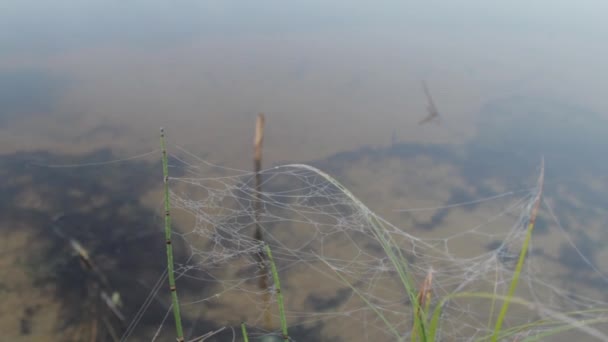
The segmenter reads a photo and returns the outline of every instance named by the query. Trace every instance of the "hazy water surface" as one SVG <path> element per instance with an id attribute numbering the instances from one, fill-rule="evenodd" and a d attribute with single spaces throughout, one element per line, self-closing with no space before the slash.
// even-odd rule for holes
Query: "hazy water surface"
<path id="1" fill-rule="evenodd" d="M 156 153 L 143 160 L 101 168 L 46 168 L 39 165 L 103 162 L 158 150 L 158 129 L 165 126 L 173 152 L 179 146 L 210 161 L 235 168 L 250 169 L 255 115 L 264 111 L 267 121 L 263 163 L 268 166 L 284 162 L 311 163 L 334 175 L 380 215 L 422 237 L 438 237 L 457 226 L 474 227 L 491 214 L 487 208 L 445 209 L 422 213 L 399 213 L 396 209 L 439 206 L 469 201 L 532 186 L 541 155 L 546 159 L 548 201 L 555 206 L 575 248 L 548 222 L 548 232 L 537 236 L 546 256 L 582 281 L 572 288 L 600 288 L 606 284 L 592 268 L 607 273 L 608 232 L 604 227 L 608 202 L 605 155 L 608 132 L 608 71 L 605 67 L 607 26 L 601 16 L 608 8 L 602 1 L 556 1 L 493 3 L 478 1 L 414 3 L 345 1 L 319 2 L 157 1 L 86 1 L 6 1 L 0 5 L 0 169 L 4 179 L 0 227 L 5 237 L 0 252 L 3 267 L 0 294 L 6 304 L 0 312 L 0 329 L 16 340 L 61 341 L 60 334 L 77 326 L 79 294 L 87 291 L 81 273 L 57 274 L 56 270 L 72 270 L 63 256 L 70 251 L 48 228 L 59 213 L 65 215 L 64 228 L 89 245 L 121 289 L 137 288 L 146 294 L 164 262 L 158 259 L 142 270 L 139 265 L 149 260 L 142 244 L 164 248 L 158 229 L 160 167 Z M 427 112 L 421 81 L 426 80 L 443 118 L 440 125 L 417 125 Z M 134 293 L 126 301 L 132 315 L 146 298 Z M 155 327 L 158 316 L 141 325 Z M 301 336 L 316 336 L 304 329 Z M 141 272 L 134 280 L 128 272 Z"/>

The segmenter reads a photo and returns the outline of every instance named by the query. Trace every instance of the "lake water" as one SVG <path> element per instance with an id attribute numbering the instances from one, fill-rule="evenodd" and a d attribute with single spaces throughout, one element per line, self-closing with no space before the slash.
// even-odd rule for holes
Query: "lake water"
<path id="1" fill-rule="evenodd" d="M 605 66 L 607 26 L 600 15 L 608 6 L 597 1 L 490 4 L 482 1 L 406 3 L 382 2 L 292 2 L 183 1 L 61 2 L 7 1 L 0 5 L 0 171 L 1 175 L 0 240 L 0 330 L 13 341 L 109 340 L 128 329 L 167 265 L 164 254 L 159 127 L 167 131 L 174 200 L 192 199 L 203 203 L 213 187 L 240 191 L 207 202 L 242 206 L 252 187 L 237 188 L 251 174 L 218 182 L 217 177 L 234 176 L 240 170 L 252 170 L 253 137 L 256 113 L 265 112 L 264 166 L 268 168 L 287 163 L 311 164 L 336 178 L 374 212 L 399 228 L 400 247 L 419 259 L 415 239 L 441 250 L 414 266 L 415 283 L 421 282 L 429 266 L 438 271 L 433 293 L 446 295 L 481 271 L 456 262 L 496 250 L 503 239 L 522 242 L 512 234 L 526 208 L 513 203 L 534 193 L 542 156 L 545 162 L 544 200 L 533 235 L 525 298 L 569 314 L 573 320 L 598 319 L 593 329 L 608 334 L 602 311 L 590 316 L 576 316 L 573 311 L 608 308 L 608 231 L 605 227 L 608 203 L 608 164 L 604 157 L 608 144 L 608 72 Z M 399 298 L 390 275 L 375 264 L 369 287 L 361 280 L 370 274 L 345 267 L 353 286 L 318 280 L 306 266 L 321 267 L 299 243 L 310 238 L 312 251 L 327 253 L 324 260 L 353 259 L 364 254 L 363 238 L 349 235 L 355 223 L 333 219 L 355 208 L 331 191 L 311 193 L 322 183 L 291 169 L 277 176 L 268 170 L 265 190 L 277 196 L 300 184 L 299 193 L 321 202 L 303 202 L 287 209 L 265 197 L 266 211 L 284 219 L 283 226 L 266 215 L 278 254 L 292 337 L 297 340 L 394 340 L 369 306 L 365 310 L 352 287 L 363 290 L 390 319 L 402 309 L 387 304 Z M 193 338 L 224 327 L 213 339 L 229 341 L 242 320 L 257 334 L 280 329 L 276 312 L 271 327 L 264 327 L 263 302 L 253 283 L 255 262 L 240 256 L 214 264 L 206 258 L 206 247 L 237 248 L 200 235 L 202 213 L 193 216 L 191 202 L 176 202 L 177 260 L 192 269 L 177 282 L 185 301 L 186 330 Z M 165 320 L 170 301 L 165 280 L 128 340 L 151 341 L 161 325 L 159 339 L 174 339 L 172 316 Z M 472 314 L 487 306 L 477 300 L 447 310 L 444 341 L 482 339 L 487 316 Z M 124 324 L 108 313 L 99 296 L 99 278 L 84 270 L 68 240 L 78 240 L 123 298 Z M 428 85 L 440 114 L 441 124 L 417 124 L 428 112 L 421 81 Z M 304 213 L 311 208 L 328 208 L 318 203 L 342 206 L 335 215 L 298 220 L 285 212 Z M 574 329 L 551 340 L 593 340 L 592 333 Z M 506 271 L 490 273 L 502 290 L 508 287 L 512 274 Z M 357 266 L 382 259 L 372 252 Z M 444 265 L 455 266 L 464 273 L 456 276 Z M 405 334 L 411 321 L 396 327 Z M 544 317 L 536 311 L 523 321 Z M 199 178 L 214 177 L 214 186 Z M 476 291 L 493 291 L 480 285 Z"/>

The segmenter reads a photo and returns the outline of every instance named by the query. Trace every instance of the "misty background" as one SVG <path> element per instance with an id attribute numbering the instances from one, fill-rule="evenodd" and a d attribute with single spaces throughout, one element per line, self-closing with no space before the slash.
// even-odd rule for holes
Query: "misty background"
<path id="1" fill-rule="evenodd" d="M 136 292 L 127 303 L 129 314 L 137 310 L 155 273 L 163 268 L 162 259 L 145 269 L 146 247 L 163 248 L 162 237 L 154 235 L 150 243 L 139 241 L 142 231 L 159 233 L 159 159 L 157 155 L 117 168 L 82 171 L 42 168 L 38 165 L 102 162 L 157 150 L 159 128 L 165 126 L 172 151 L 178 146 L 221 165 L 250 170 L 254 121 L 258 111 L 267 114 L 263 164 L 268 167 L 284 162 L 307 162 L 331 173 L 380 215 L 422 237 L 434 236 L 458 226 L 473 227 L 477 222 L 463 214 L 486 216 L 486 208 L 443 210 L 427 214 L 402 214 L 396 209 L 445 205 L 532 186 L 541 155 L 546 158 L 547 194 L 575 243 L 596 268 L 606 270 L 608 231 L 604 226 L 608 197 L 606 150 L 608 146 L 608 71 L 606 67 L 608 27 L 604 17 L 608 10 L 606 1 L 366 1 L 86 1 L 0 1 L 0 171 L 4 178 L 0 229 L 5 237 L 0 249 L 0 296 L 6 303 L 0 313 L 0 329 L 16 340 L 60 341 L 62 330 L 79 324 L 64 318 L 80 315 L 75 287 L 85 292 L 83 278 L 75 274 L 58 281 L 56 269 L 42 261 L 66 256 L 65 244 L 47 231 L 57 213 L 67 213 L 66 228 L 104 260 L 108 272 L 122 290 Z M 576 274 L 580 282 L 571 287 L 600 289 L 605 285 L 572 248 L 557 241 L 548 222 L 539 235 L 547 260 L 558 261 L 567 275 Z M 428 84 L 443 120 L 440 125 L 417 125 L 426 114 L 426 100 L 420 84 L 423 80 Z M 152 330 L 159 318 L 152 317 L 141 325 Z M 307 330 L 301 336 L 316 336 Z"/>

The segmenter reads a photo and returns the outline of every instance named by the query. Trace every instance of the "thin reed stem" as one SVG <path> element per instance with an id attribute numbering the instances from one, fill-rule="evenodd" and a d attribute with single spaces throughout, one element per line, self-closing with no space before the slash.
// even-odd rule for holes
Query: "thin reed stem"
<path id="1" fill-rule="evenodd" d="M 531 211 L 526 234 L 524 241 L 510 286 L 506 298 L 507 298 L 503 303 L 501 310 L 498 316 L 491 341 L 496 342 L 500 333 L 504 319 L 510 304 L 510 300 L 514 295 L 527 253 L 535 224 L 542 195 L 544 179 L 544 159 L 541 163 L 541 170 L 538 182 L 539 189 L 537 194 Z"/>
<path id="2" fill-rule="evenodd" d="M 168 160 L 166 146 L 164 129 L 161 127 L 161 145 L 162 161 L 164 185 L 164 199 L 165 221 L 165 229 L 166 247 L 168 270 L 168 276 L 170 289 L 172 300 L 172 307 L 174 315 L 177 342 L 184 342 L 184 337 L 181 319 L 179 301 L 175 281 L 172 242 L 172 231 L 170 211 L 170 206 L 169 187 L 168 183 L 169 179 L 168 172 Z"/>
<path id="3" fill-rule="evenodd" d="M 255 199 L 254 206 L 255 224 L 254 239 L 260 242 L 264 243 L 264 236 L 263 229 L 259 222 L 259 218 L 262 210 L 262 202 L 261 198 L 262 190 L 262 177 L 261 173 L 263 144 L 264 136 L 264 129 L 265 117 L 263 113 L 259 113 L 257 117 L 255 130 L 254 143 L 254 161 L 255 183 Z M 258 271 L 259 280 L 258 285 L 263 292 L 263 301 L 265 304 L 263 316 L 264 325 L 267 330 L 272 329 L 272 319 L 268 303 L 270 299 L 268 292 L 268 272 L 265 253 L 261 250 L 256 253 L 256 258 L 259 266 Z"/>
<path id="4" fill-rule="evenodd" d="M 281 289 L 280 282 L 276 265 L 272 256 L 271 249 L 267 243 L 265 246 L 266 253 L 271 266 L 271 269 L 276 290 L 279 309 L 282 331 L 284 341 L 289 341 L 289 338 L 287 326 L 287 322 L 284 307 L 284 302 L 283 295 Z"/>
<path id="5" fill-rule="evenodd" d="M 247 331 L 246 326 L 244 322 L 241 323 L 241 328 L 244 341 L 245 342 L 249 342 L 248 334 Z"/>

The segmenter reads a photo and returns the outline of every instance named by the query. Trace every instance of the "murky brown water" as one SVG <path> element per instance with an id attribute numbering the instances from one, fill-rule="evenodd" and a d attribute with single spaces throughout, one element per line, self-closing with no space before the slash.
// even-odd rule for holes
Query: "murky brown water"
<path id="1" fill-rule="evenodd" d="M 128 163 L 89 168 L 45 168 L 37 165 L 101 162 L 158 150 L 158 127 L 166 127 L 172 153 L 178 146 L 217 164 L 250 170 L 254 121 L 258 111 L 267 114 L 263 164 L 270 166 L 285 162 L 311 163 L 338 178 L 375 212 L 422 238 L 441 238 L 479 225 L 500 211 L 505 203 L 401 213 L 397 209 L 444 206 L 451 203 L 466 202 L 532 186 L 541 154 L 545 156 L 547 167 L 546 195 L 569 235 L 559 231 L 546 211 L 538 222 L 546 231 L 538 234 L 539 257 L 560 277 L 581 279 L 558 285 L 568 291 L 589 293 L 600 302 L 608 300 L 601 289 L 607 284 L 597 272 L 608 273 L 605 223 L 607 201 L 604 153 L 608 143 L 608 100 L 603 93 L 608 86 L 602 30 L 607 26 L 595 15 L 606 5 L 596 4 L 585 8 L 563 3 L 528 6 L 522 2 L 494 7 L 473 1 L 461 6 L 442 4 L 292 4 L 271 1 L 250 6 L 236 3 L 97 3 L 86 5 L 62 1 L 56 5 L 23 2 L 0 4 L 0 173 L 3 177 L 0 265 L 0 330 L 13 341 L 63 341 L 67 335 L 85 338 L 88 321 L 77 318 L 93 314 L 77 306 L 89 288 L 64 242 L 48 231 L 56 214 L 66 213 L 65 229 L 89 246 L 118 288 L 134 290 L 125 300 L 129 316 L 135 313 L 162 270 L 164 260 L 152 257 L 164 244 L 159 234 L 160 172 L 157 155 Z M 420 81 L 426 79 L 442 117 L 441 125 L 416 125 L 427 112 Z M 330 327 L 302 326 L 301 336 L 355 338 L 347 325 Z M 149 339 L 168 303 L 168 297 L 159 296 L 155 315 L 145 318 L 133 339 Z M 210 309 L 199 329 L 223 326 L 231 313 Z M 465 254 L 485 251 L 487 242 L 455 241 L 453 248 Z M 308 297 L 304 294 L 292 297 L 292 311 Z M 290 286 L 304 281 L 293 274 Z M 325 294 L 338 290 L 328 285 Z M 512 226 L 510 220 L 496 226 Z"/>

